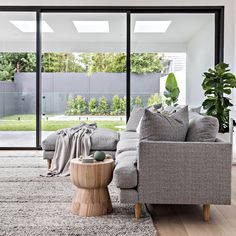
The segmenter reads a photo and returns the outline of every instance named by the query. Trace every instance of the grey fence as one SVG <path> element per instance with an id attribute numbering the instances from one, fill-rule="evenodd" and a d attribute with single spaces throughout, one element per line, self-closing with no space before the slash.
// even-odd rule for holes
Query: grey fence
<path id="1" fill-rule="evenodd" d="M 119 95 L 120 97 L 124 97 L 126 92 L 126 73 L 94 73 L 90 75 L 83 73 L 42 73 L 42 109 L 44 114 L 63 114 L 66 108 L 68 97 L 74 98 L 78 95 L 85 97 L 87 101 L 92 97 L 99 98 L 102 96 L 106 96 L 110 104 L 114 95 Z M 31 114 L 35 113 L 36 95 L 35 97 L 36 86 L 35 73 L 16 73 L 14 77 L 14 82 L 4 82 L 0 81 L 0 116 L 3 116 L 15 114 Z M 139 96 L 143 99 L 144 103 L 150 95 L 160 91 L 160 80 L 161 74 L 157 73 L 153 73 L 151 74 L 144 74 L 140 75 L 134 74 L 131 75 L 131 94 L 133 98 Z"/>

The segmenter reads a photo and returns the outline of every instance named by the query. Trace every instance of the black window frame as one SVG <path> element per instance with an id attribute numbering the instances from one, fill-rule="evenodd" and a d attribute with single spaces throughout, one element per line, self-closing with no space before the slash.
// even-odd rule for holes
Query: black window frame
<path id="1" fill-rule="evenodd" d="M 127 60 L 126 63 L 126 95 L 127 99 L 126 108 L 127 121 L 130 115 L 130 87 L 131 65 L 130 59 L 131 49 L 131 14 L 163 14 L 169 13 L 170 14 L 176 13 L 181 14 L 200 14 L 215 14 L 215 65 L 224 60 L 224 13 L 225 9 L 224 6 L 0 6 L 0 12 L 15 12 L 13 11 L 21 12 L 35 12 L 36 16 L 36 142 L 35 147 L 0 147 L 0 150 L 41 150 L 41 110 L 42 105 L 41 100 L 42 91 L 41 90 L 41 56 L 42 55 L 41 48 L 41 28 L 40 24 L 41 20 L 41 13 L 126 13 L 126 51 Z"/>

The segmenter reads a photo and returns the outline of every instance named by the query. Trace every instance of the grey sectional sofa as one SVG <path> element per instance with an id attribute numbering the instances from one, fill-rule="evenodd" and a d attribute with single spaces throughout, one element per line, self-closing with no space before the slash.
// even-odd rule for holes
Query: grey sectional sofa
<path id="1" fill-rule="evenodd" d="M 180 142 L 168 141 L 140 141 L 138 132 L 132 131 L 123 131 L 118 133 L 114 131 L 98 128 L 92 136 L 92 151 L 98 150 L 102 150 L 113 155 L 116 163 L 113 176 L 116 185 L 119 190 L 120 203 L 128 203 L 135 204 L 135 215 L 138 219 L 141 215 L 141 204 L 203 204 L 204 214 L 204 220 L 208 221 L 210 204 L 230 204 L 231 198 L 231 175 L 232 153 L 232 144 L 224 142 L 218 139 L 211 140 L 211 136 L 204 136 L 204 138 L 212 141 L 200 142 L 193 139 L 197 137 L 193 132 L 188 132 L 190 141 Z M 43 141 L 44 159 L 48 160 L 49 166 L 54 152 L 57 135 L 56 132 Z M 195 132 L 198 130 L 198 122 L 207 122 L 205 117 L 198 117 L 193 124 L 190 123 L 191 130 Z"/>

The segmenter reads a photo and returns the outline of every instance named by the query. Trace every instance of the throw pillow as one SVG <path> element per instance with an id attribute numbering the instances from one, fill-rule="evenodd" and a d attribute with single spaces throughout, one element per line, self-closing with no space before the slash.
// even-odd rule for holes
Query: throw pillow
<path id="1" fill-rule="evenodd" d="M 143 116 L 140 129 L 140 140 L 161 141 L 185 141 L 185 139 L 189 123 L 188 118 L 188 107 L 186 106 L 182 108 L 175 112 L 170 115 L 166 115 L 159 113 L 155 113 L 155 114 L 146 109 Z"/>
<path id="2" fill-rule="evenodd" d="M 193 107 L 189 109 L 189 111 L 198 113 L 199 114 L 200 114 L 202 106 L 198 106 L 200 107 Z"/>
<path id="3" fill-rule="evenodd" d="M 190 121 L 188 130 L 186 138 L 186 141 L 195 142 L 215 142 L 219 127 L 219 123 L 217 119 L 215 117 L 209 116 L 203 116 L 199 114 L 197 116 L 195 113 L 195 117 Z"/>
<path id="4" fill-rule="evenodd" d="M 147 107 L 147 110 L 148 108 L 151 112 L 155 113 L 161 111 L 162 107 L 162 103 L 158 104 L 154 104 L 150 106 Z"/>
<path id="5" fill-rule="evenodd" d="M 129 118 L 128 123 L 127 121 L 126 131 L 133 131 L 135 132 L 142 117 L 144 113 L 144 108 L 135 106 L 132 111 Z"/>

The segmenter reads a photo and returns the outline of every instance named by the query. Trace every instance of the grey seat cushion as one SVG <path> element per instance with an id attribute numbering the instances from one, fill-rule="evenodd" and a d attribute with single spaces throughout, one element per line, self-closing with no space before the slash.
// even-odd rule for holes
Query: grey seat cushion
<path id="1" fill-rule="evenodd" d="M 127 139 L 138 139 L 139 138 L 139 134 L 137 132 L 127 131 L 121 131 L 119 132 L 120 138 L 120 140 Z"/>
<path id="2" fill-rule="evenodd" d="M 191 120 L 189 124 L 188 133 L 187 131 L 186 141 L 197 142 L 215 142 L 219 127 L 219 123 L 217 119 L 215 117 L 207 116 L 203 116 L 199 114 L 195 114 L 195 115 Z"/>
<path id="3" fill-rule="evenodd" d="M 49 151 L 53 151 L 55 150 L 55 146 L 58 135 L 57 132 L 54 132 L 47 137 L 47 138 L 42 141 L 42 146 L 43 150 Z"/>
<path id="4" fill-rule="evenodd" d="M 92 147 L 91 145 L 91 150 L 116 150 L 116 147 L 119 140 L 119 136 L 118 132 L 109 129 L 101 128 L 97 128 L 93 133 L 91 137 L 91 141 Z"/>
<path id="5" fill-rule="evenodd" d="M 52 160 L 54 155 L 54 151 L 44 150 L 43 153 L 43 159 Z"/>
<path id="6" fill-rule="evenodd" d="M 128 151 L 137 150 L 138 145 L 139 141 L 138 139 L 123 139 L 125 140 L 120 140 L 117 145 L 116 157 L 119 153 L 125 152 L 123 151 Z"/>
<path id="7" fill-rule="evenodd" d="M 135 106 L 132 111 L 129 118 L 128 123 L 127 121 L 126 131 L 136 131 L 138 125 L 144 113 L 145 108 Z"/>
<path id="8" fill-rule="evenodd" d="M 128 161 L 129 157 L 136 156 L 137 154 L 137 150 L 133 150 L 131 151 L 126 151 L 121 153 L 116 156 L 115 163 L 117 164 L 122 161 L 127 159 Z"/>
<path id="9" fill-rule="evenodd" d="M 117 187 L 120 188 L 126 189 L 133 188 L 137 186 L 137 156 L 131 156 L 128 152 L 124 153 L 127 155 L 126 158 L 121 158 L 119 162 L 116 165 L 113 175 L 114 181 Z"/>
<path id="10" fill-rule="evenodd" d="M 117 143 L 119 140 L 119 134 L 115 131 L 109 129 L 101 128 L 97 128 L 94 132 L 91 137 L 91 141 L 92 147 L 91 145 L 91 150 L 107 150 L 111 151 L 112 150 L 116 150 Z M 50 134 L 46 139 L 42 141 L 42 146 L 43 150 L 52 151 L 54 151 L 57 138 L 58 135 L 57 132 L 53 132 L 55 133 Z"/>
<path id="11" fill-rule="evenodd" d="M 161 141 L 185 141 L 189 123 L 188 112 L 188 107 L 186 106 L 168 115 L 161 114 L 159 113 L 153 113 L 148 110 L 145 110 L 141 123 L 140 130 L 140 140 Z"/>

